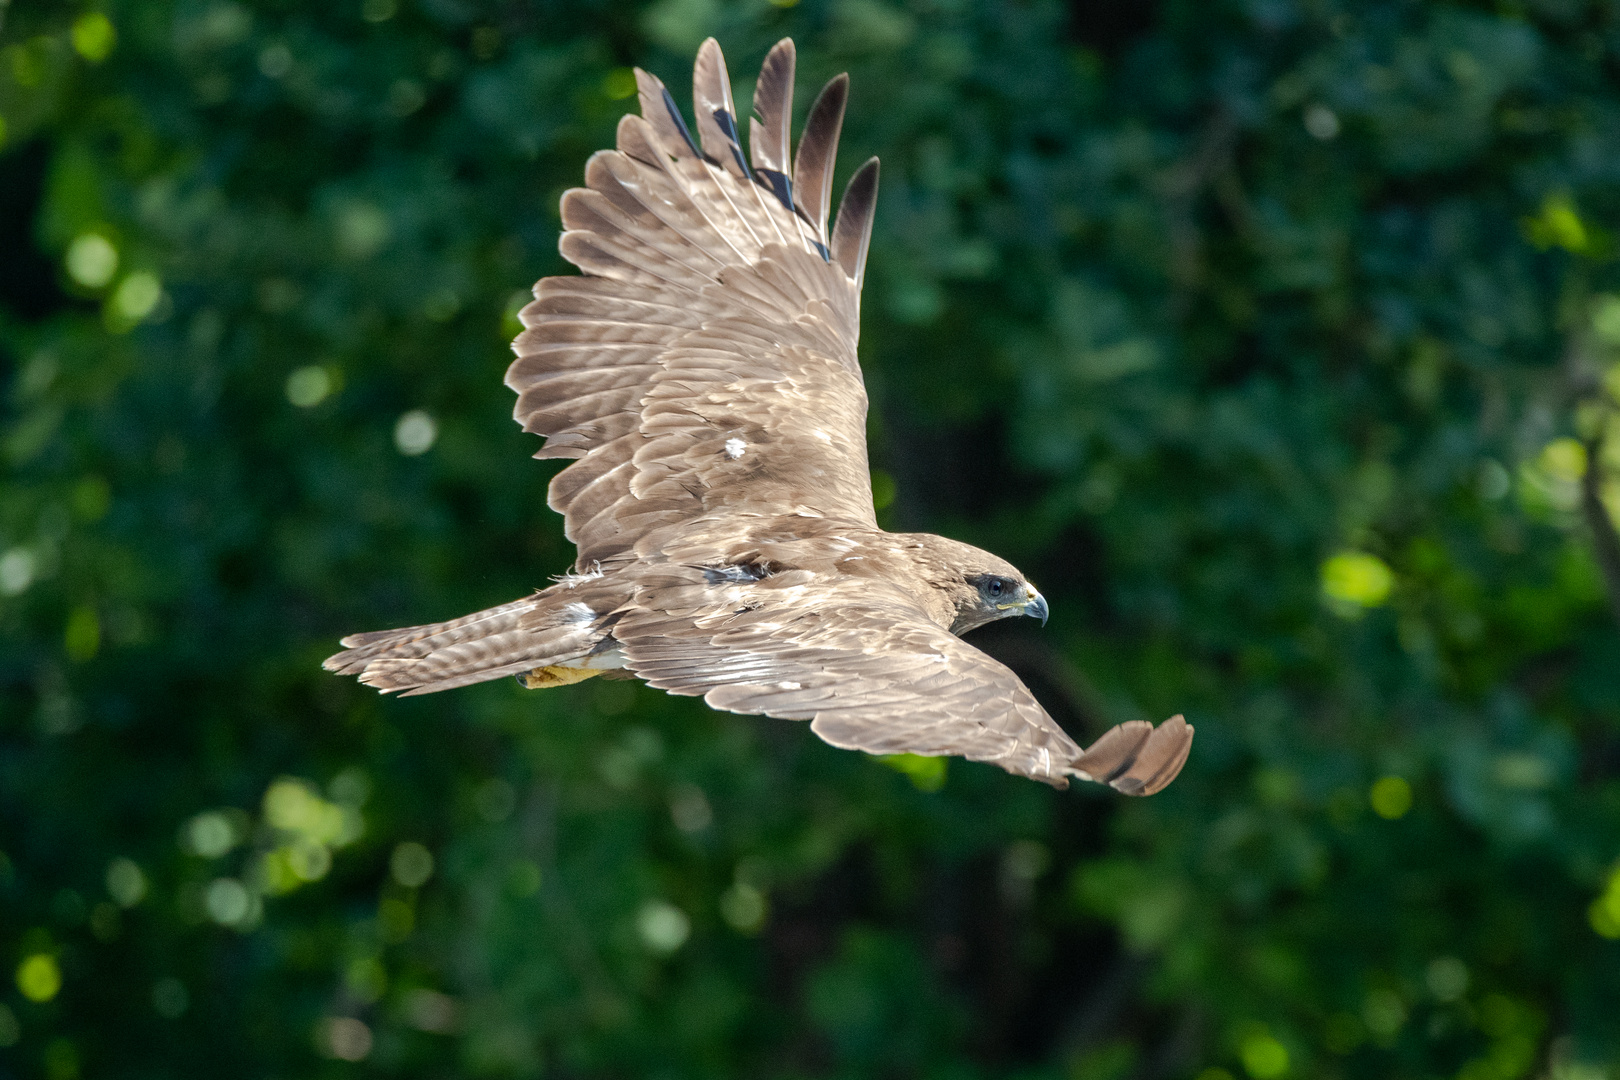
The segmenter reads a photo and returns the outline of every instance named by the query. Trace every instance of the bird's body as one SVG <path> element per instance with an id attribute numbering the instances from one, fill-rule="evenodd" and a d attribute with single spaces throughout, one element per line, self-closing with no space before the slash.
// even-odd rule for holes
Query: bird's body
<path id="1" fill-rule="evenodd" d="M 698 136 L 694 138 L 661 82 L 637 71 L 643 115 L 621 120 L 618 149 L 592 156 L 585 188 L 564 195 L 562 252 L 585 273 L 538 282 L 506 381 L 519 395 L 516 418 L 548 441 L 537 456 L 575 458 L 551 483 L 549 500 L 579 551 L 574 571 L 531 597 L 445 623 L 351 636 L 325 666 L 388 692 L 428 693 L 513 674 L 529 688 L 559 686 L 615 670 L 734 711 L 805 720 L 829 743 L 876 753 L 960 754 L 1061 786 L 1073 775 L 1144 795 L 1170 782 L 1185 759 L 1193 732 L 1183 721 L 1122 724 L 1082 753 L 1009 670 L 956 636 L 999 617 L 1046 613 L 1045 601 L 1012 565 L 976 548 L 937 536 L 884 532 L 873 509 L 865 443 L 867 400 L 856 356 L 860 293 L 878 179 L 875 159 L 856 172 L 828 232 L 831 175 L 847 82 L 836 78 L 813 105 L 795 157 L 787 162 L 794 50 L 786 40 L 769 53 L 756 90 L 748 159 L 742 150 L 722 56 L 712 39 L 700 50 L 694 78 Z"/>

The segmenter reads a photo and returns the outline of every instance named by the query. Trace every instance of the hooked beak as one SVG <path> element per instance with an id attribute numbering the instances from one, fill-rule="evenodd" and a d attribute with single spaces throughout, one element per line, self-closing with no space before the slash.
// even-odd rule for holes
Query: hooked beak
<path id="1" fill-rule="evenodd" d="M 1043 626 L 1046 624 L 1049 614 L 1048 604 L 1042 595 L 1030 587 L 1028 599 L 1022 604 L 1022 614 L 1032 617 L 1039 618 Z"/>

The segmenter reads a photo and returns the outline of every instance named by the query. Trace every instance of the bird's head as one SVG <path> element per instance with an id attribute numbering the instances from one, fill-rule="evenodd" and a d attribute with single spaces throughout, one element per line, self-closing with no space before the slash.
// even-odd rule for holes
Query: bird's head
<path id="1" fill-rule="evenodd" d="M 930 537 L 931 579 L 952 605 L 950 631 L 959 635 L 998 619 L 1026 615 L 1040 619 L 1044 625 L 1049 613 L 1048 604 L 1036 588 L 1010 563 L 978 548 L 937 537 Z"/>

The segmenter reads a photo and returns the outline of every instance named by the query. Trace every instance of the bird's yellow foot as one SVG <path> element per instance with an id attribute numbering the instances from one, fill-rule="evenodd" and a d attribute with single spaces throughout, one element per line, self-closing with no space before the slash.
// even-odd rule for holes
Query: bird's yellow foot
<path id="1" fill-rule="evenodd" d="M 603 674 L 603 669 L 578 668 L 559 666 L 549 666 L 534 669 L 516 676 L 518 682 L 527 689 L 542 689 L 573 684 Z"/>

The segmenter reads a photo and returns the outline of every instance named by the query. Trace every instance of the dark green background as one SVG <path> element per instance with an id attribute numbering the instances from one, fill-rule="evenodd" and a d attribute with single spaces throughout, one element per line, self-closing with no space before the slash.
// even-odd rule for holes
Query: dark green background
<path id="1" fill-rule="evenodd" d="M 798 1077 L 1599 1080 L 1620 1072 L 1620 554 L 1601 500 L 1620 510 L 1620 3 L 1604 0 L 1456 3 L 1298 1 L 688 0 L 105 0 L 106 25 L 81 3 L 0 3 L 0 1077 Z M 840 178 L 877 152 L 884 172 L 863 315 L 874 465 L 889 527 L 935 529 L 1010 557 L 1051 597 L 1051 625 L 996 626 L 975 638 L 1015 667 L 1076 737 L 1183 710 L 1199 731 L 1185 774 L 1151 800 L 1046 788 L 978 765 L 880 761 L 824 747 L 800 724 L 724 715 L 623 682 L 527 694 L 509 680 L 422 699 L 389 700 L 318 669 L 341 633 L 448 618 L 540 587 L 572 558 L 502 384 L 514 294 L 556 272 L 557 201 L 630 105 L 625 67 L 645 65 L 686 99 L 691 54 L 711 32 L 725 46 L 742 101 L 771 42 L 798 41 L 800 113 L 832 73 L 853 76 Z M 418 409 L 438 425 L 425 454 L 400 453 L 395 422 Z M 119 256 L 113 276 L 83 273 L 89 235 Z"/>

